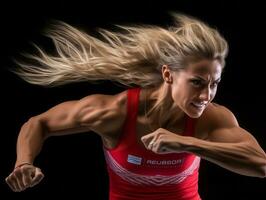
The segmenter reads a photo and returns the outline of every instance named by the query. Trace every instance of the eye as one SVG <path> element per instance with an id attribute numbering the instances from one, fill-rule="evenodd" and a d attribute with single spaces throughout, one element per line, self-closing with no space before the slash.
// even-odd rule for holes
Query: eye
<path id="1" fill-rule="evenodd" d="M 193 86 L 199 87 L 203 85 L 202 81 L 198 79 L 193 79 L 189 81 L 191 82 Z"/>
<path id="2" fill-rule="evenodd" d="M 213 82 L 211 85 L 212 88 L 217 87 L 219 83 L 220 82 Z"/>

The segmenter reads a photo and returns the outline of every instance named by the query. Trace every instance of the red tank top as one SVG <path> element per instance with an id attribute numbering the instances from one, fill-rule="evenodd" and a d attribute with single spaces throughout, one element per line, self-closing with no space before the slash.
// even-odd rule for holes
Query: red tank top
<path id="1" fill-rule="evenodd" d="M 109 176 L 109 200 L 142 200 L 146 199 L 151 200 L 200 200 L 200 197 L 198 193 L 198 171 L 200 162 L 200 158 L 192 154 L 188 153 L 155 154 L 155 153 L 144 148 L 137 143 L 136 130 L 136 123 L 140 88 L 128 89 L 127 110 L 127 116 L 124 125 L 122 134 L 116 147 L 112 149 L 104 148 L 105 157 Z M 184 136 L 192 136 L 194 131 L 194 124 L 192 119 L 187 116 Z"/>

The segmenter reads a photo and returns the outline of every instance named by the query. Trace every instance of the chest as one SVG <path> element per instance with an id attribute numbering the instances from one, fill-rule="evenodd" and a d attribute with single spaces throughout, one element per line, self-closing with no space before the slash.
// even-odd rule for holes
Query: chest
<path id="1" fill-rule="evenodd" d="M 153 133 L 155 131 L 160 128 L 163 128 L 171 132 L 182 136 L 185 131 L 185 121 L 183 120 L 180 122 L 172 123 L 172 125 L 159 126 L 161 125 L 154 123 L 153 123 L 148 119 L 144 116 L 139 115 L 136 119 L 135 138 L 137 145 L 141 146 L 141 147 L 145 148 L 143 142 L 142 144 L 141 138 L 146 135 Z"/>
<path id="2" fill-rule="evenodd" d="M 184 153 L 159 154 L 156 154 L 151 151 L 146 149 L 144 145 L 141 141 L 141 137 L 151 133 L 157 129 L 157 127 L 148 123 L 146 119 L 140 116 L 136 117 L 136 122 L 135 126 L 128 127 L 126 132 L 123 133 L 123 141 L 118 148 L 119 153 L 112 154 L 118 162 L 126 168 L 137 173 L 140 173 L 147 170 L 151 173 L 158 173 L 158 169 L 162 174 L 175 173 L 184 167 L 184 165 L 187 165 L 190 160 L 188 154 Z M 168 130 L 181 135 L 183 134 L 185 127 L 181 125 L 177 126 L 165 127 Z"/>

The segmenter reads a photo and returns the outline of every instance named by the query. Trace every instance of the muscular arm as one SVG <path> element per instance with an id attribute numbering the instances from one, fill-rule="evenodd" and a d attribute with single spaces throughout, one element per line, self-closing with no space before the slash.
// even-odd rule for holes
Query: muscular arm
<path id="1" fill-rule="evenodd" d="M 22 127 L 19 134 L 17 142 L 17 157 L 16 166 L 26 162 L 29 163 L 33 163 L 34 159 L 39 153 L 42 147 L 42 145 L 45 139 L 51 136 L 60 135 L 72 134 L 89 131 L 94 131 L 104 138 L 113 137 L 113 134 L 123 122 L 124 113 L 124 93 L 115 96 L 99 95 L 92 95 L 77 101 L 71 101 L 62 103 L 37 116 L 30 118 Z"/>
<path id="2" fill-rule="evenodd" d="M 205 127 L 210 127 L 206 130 L 207 136 L 206 140 L 201 140 L 193 137 L 192 144 L 187 150 L 198 155 L 205 159 L 217 164 L 227 169 L 240 174 L 249 176 L 266 177 L 266 155 L 254 137 L 250 133 L 239 126 L 237 121 L 233 114 L 225 107 L 213 104 L 215 105 L 210 105 L 203 117 L 203 121 L 207 121 Z"/>
<path id="3" fill-rule="evenodd" d="M 199 156 L 220 166 L 236 173 L 249 176 L 262 177 L 266 177 L 266 155 L 254 137 L 250 133 L 239 126 L 233 114 L 227 109 L 225 107 L 210 105 L 210 106 L 198 121 L 199 126 L 198 131 L 203 132 L 204 136 L 198 138 L 194 137 L 181 136 L 161 128 L 150 134 L 143 137 L 142 140 L 147 148 L 157 153 L 182 152 L 189 152 Z"/>
<path id="4" fill-rule="evenodd" d="M 44 175 L 39 168 L 34 166 L 33 162 L 35 158 L 41 150 L 44 141 L 48 136 L 71 134 L 92 130 L 100 135 L 105 143 L 110 143 L 118 137 L 119 129 L 124 122 L 126 111 L 126 93 L 124 92 L 114 96 L 100 95 L 92 95 L 84 98 L 78 101 L 71 101 L 60 104 L 37 116 L 30 118 L 22 127 L 19 134 L 17 142 L 17 159 L 14 170 L 5 178 L 6 182 L 13 191 L 18 192 L 22 191 L 39 183 L 43 179 Z"/>
<path id="5" fill-rule="evenodd" d="M 219 137 L 224 134 L 225 140 L 221 141 L 217 140 L 205 140 L 194 138 L 190 138 L 187 141 L 189 145 L 186 146 L 186 151 L 193 153 L 201 157 L 233 172 L 248 176 L 262 177 L 266 177 L 266 158 L 265 154 L 254 138 L 248 132 L 243 129 L 239 127 L 233 127 L 235 128 L 221 129 L 217 130 L 211 134 L 218 134 Z M 238 141 L 230 141 L 230 134 L 237 134 L 241 135 Z"/>

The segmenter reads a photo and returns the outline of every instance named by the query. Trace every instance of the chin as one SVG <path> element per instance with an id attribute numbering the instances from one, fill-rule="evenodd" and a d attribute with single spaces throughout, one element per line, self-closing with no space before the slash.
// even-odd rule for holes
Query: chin
<path id="1" fill-rule="evenodd" d="M 192 110 L 194 111 L 190 110 L 186 110 L 185 114 L 186 113 L 190 118 L 199 118 L 202 114 L 204 110 L 204 109 L 200 111 L 198 111 Z"/>
<path id="2" fill-rule="evenodd" d="M 202 107 L 203 108 L 198 108 L 194 106 L 193 107 L 190 103 L 190 105 L 185 108 L 187 109 L 184 109 L 184 112 L 191 118 L 199 118 L 202 114 L 206 108 L 206 106 Z"/>
<path id="3" fill-rule="evenodd" d="M 198 118 L 202 115 L 202 111 L 201 113 L 187 113 L 187 115 L 191 118 Z"/>

